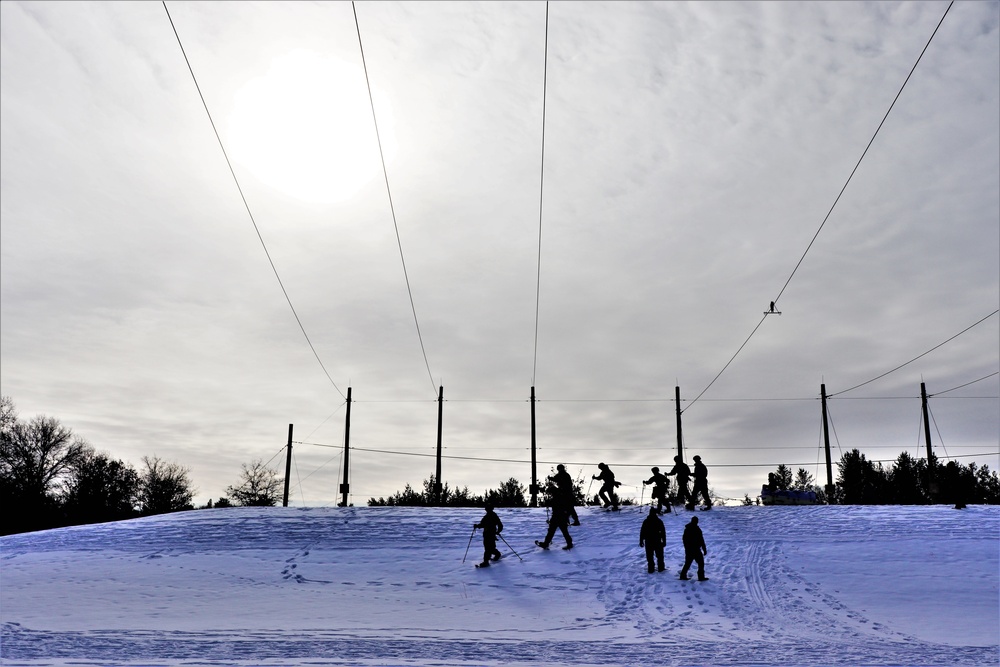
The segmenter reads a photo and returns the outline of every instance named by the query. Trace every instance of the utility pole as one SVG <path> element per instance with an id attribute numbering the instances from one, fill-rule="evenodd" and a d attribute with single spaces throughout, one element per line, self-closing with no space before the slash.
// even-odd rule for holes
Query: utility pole
<path id="1" fill-rule="evenodd" d="M 826 493 L 828 505 L 832 503 L 834 492 L 834 488 L 832 474 L 832 466 L 828 424 L 827 403 L 827 396 L 825 386 L 825 382 L 821 386 L 822 416 L 824 441 L 825 445 L 826 469 L 827 476 Z"/>
<path id="2" fill-rule="evenodd" d="M 681 410 L 680 387 L 675 385 L 676 424 L 677 442 L 677 454 L 683 461 L 683 447 Z"/>
<path id="3" fill-rule="evenodd" d="M 290 474 L 292 459 L 292 448 L 293 424 L 289 424 L 288 431 L 288 438 L 286 448 L 286 466 L 284 483 L 283 502 L 283 508 L 288 506 Z"/>
<path id="4" fill-rule="evenodd" d="M 433 491 L 438 505 L 440 505 L 442 500 L 443 485 L 441 481 L 442 469 L 442 436 L 443 414 L 443 386 L 439 386 L 438 407 L 437 441 L 436 468 L 434 486 Z"/>
<path id="5" fill-rule="evenodd" d="M 921 382 L 922 415 L 927 457 L 927 490 L 933 501 L 936 485 L 934 481 L 933 456 L 931 438 L 929 427 L 929 418 L 928 399 L 925 382 Z"/>
<path id="6" fill-rule="evenodd" d="M 529 488 L 530 496 L 530 500 L 529 507 L 538 507 L 537 499 L 539 490 L 537 475 L 536 442 L 535 387 L 531 386 L 530 403 L 531 429 L 531 483 Z"/>
<path id="7" fill-rule="evenodd" d="M 346 401 L 345 445 L 344 448 L 344 459 L 343 463 L 344 471 L 343 483 L 339 486 L 342 496 L 341 507 L 348 507 L 349 481 L 349 455 L 350 433 L 350 423 L 352 399 L 352 388 L 348 386 Z"/>

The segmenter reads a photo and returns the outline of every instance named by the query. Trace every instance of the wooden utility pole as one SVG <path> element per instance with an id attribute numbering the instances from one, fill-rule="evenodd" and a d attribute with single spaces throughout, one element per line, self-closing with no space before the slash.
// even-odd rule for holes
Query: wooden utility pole
<path id="1" fill-rule="evenodd" d="M 536 442 L 535 387 L 531 386 L 530 403 L 531 429 L 531 483 L 529 488 L 530 496 L 529 507 L 538 507 L 537 499 L 539 490 L 537 475 Z"/>
<path id="2" fill-rule="evenodd" d="M 683 447 L 681 410 L 680 387 L 676 385 L 675 390 L 676 420 L 677 446 L 677 454 L 683 461 Z"/>
<path id="3" fill-rule="evenodd" d="M 828 505 L 833 502 L 834 488 L 832 474 L 832 466 L 830 445 L 828 424 L 827 403 L 827 396 L 824 382 L 821 387 L 822 416 L 826 463 L 827 482 L 826 487 L 826 493 Z"/>
<path id="4" fill-rule="evenodd" d="M 434 492 L 437 504 L 441 504 L 442 498 L 443 486 L 441 481 L 442 469 L 442 436 L 443 414 L 443 386 L 439 386 L 438 407 L 437 441 L 436 468 L 434 486 L 433 492 Z"/>
<path id="5" fill-rule="evenodd" d="M 283 507 L 288 507 L 290 477 L 292 458 L 292 448 L 293 424 L 289 424 L 288 431 L 288 438 L 286 448 L 286 466 L 284 483 L 283 502 Z"/>
<path id="6" fill-rule="evenodd" d="M 933 501 L 937 487 L 934 481 L 933 456 L 931 437 L 929 427 L 929 419 L 928 398 L 925 383 L 921 382 L 922 415 L 923 419 L 923 427 L 925 435 L 925 439 L 927 460 L 927 490 Z"/>
<path id="7" fill-rule="evenodd" d="M 345 435 L 344 456 L 343 465 L 344 471 L 343 482 L 340 486 L 340 491 L 342 495 L 341 507 L 348 507 L 349 481 L 349 456 L 350 434 L 350 423 L 352 399 L 352 388 L 348 387 L 346 402 L 346 412 Z"/>

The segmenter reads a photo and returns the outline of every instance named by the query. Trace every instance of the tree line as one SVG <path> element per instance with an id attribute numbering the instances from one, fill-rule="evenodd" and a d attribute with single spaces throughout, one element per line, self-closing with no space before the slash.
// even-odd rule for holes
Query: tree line
<path id="1" fill-rule="evenodd" d="M 72 525 L 112 521 L 192 509 L 194 493 L 189 469 L 180 464 L 144 455 L 140 469 L 95 449 L 54 418 L 40 415 L 26 421 L 19 418 L 12 398 L 3 395 L 0 399 L 0 506 L 6 508 L 0 521 L 0 535 Z M 889 466 L 869 460 L 856 448 L 843 454 L 838 462 L 838 476 L 831 495 L 802 467 L 795 473 L 781 464 L 775 473 L 778 488 L 816 492 L 819 501 L 837 504 L 1000 504 L 1000 477 L 987 466 L 915 458 L 905 451 Z M 407 484 L 404 489 L 388 497 L 369 498 L 368 506 L 432 506 L 473 507 L 490 503 L 497 507 L 528 507 L 525 487 L 514 477 L 480 494 L 442 484 L 438 492 L 433 475 L 417 490 Z M 260 459 L 243 464 L 236 483 L 226 488 L 226 495 L 201 507 L 275 506 L 281 498 L 282 479 Z M 586 505 L 582 476 L 573 481 L 577 505 Z M 543 503 L 551 501 L 552 487 L 540 488 Z M 754 504 L 748 494 L 743 504 Z"/>
<path id="2" fill-rule="evenodd" d="M 12 398 L 3 395 L 0 399 L 0 506 L 5 508 L 0 524 L 0 535 L 74 525 L 105 522 L 193 509 L 194 490 L 188 467 L 154 456 L 144 456 L 139 469 L 104 452 L 100 452 L 54 418 L 42 415 L 26 420 L 20 419 Z M 257 460 L 244 465 L 237 483 L 227 488 L 228 497 L 221 497 L 213 506 L 250 505 L 274 506 L 279 499 L 280 481 L 274 471 Z M 211 499 L 205 507 L 213 507 Z"/>
<path id="3" fill-rule="evenodd" d="M 830 498 L 825 488 L 816 484 L 812 474 L 800 467 L 794 475 L 789 467 L 779 464 L 774 474 L 776 490 L 814 491 L 819 502 L 846 505 L 888 505 L 945 504 L 960 506 L 971 504 L 1000 504 L 1000 477 L 986 465 L 978 466 L 974 462 L 966 465 L 951 460 L 943 465 L 933 453 L 930 459 L 916 458 L 904 451 L 889 465 L 869 460 L 856 448 L 842 454 L 837 464 L 838 473 Z M 743 504 L 753 504 L 748 495 Z"/>

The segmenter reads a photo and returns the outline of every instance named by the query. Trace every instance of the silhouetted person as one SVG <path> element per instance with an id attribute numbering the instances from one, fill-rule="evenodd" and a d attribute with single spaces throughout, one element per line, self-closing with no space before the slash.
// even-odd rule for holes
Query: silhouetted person
<path id="1" fill-rule="evenodd" d="M 770 308 L 769 312 L 774 313 L 775 311 L 775 303 L 776 302 L 772 301 L 770 303 Z"/>
<path id="2" fill-rule="evenodd" d="M 651 497 L 657 501 L 657 511 L 662 513 L 665 504 L 668 512 L 670 509 L 668 497 L 669 479 L 659 471 L 659 467 L 653 467 L 651 470 L 653 474 L 650 479 L 643 482 L 644 486 L 652 483 L 653 487 Z"/>
<path id="3" fill-rule="evenodd" d="M 659 517 L 657 508 L 650 507 L 649 515 L 642 523 L 639 542 L 640 547 L 644 547 L 647 561 L 648 573 L 654 573 L 654 556 L 658 571 L 664 571 L 664 549 L 666 542 L 665 526 Z"/>
<path id="4" fill-rule="evenodd" d="M 768 483 L 764 486 L 770 493 L 774 493 L 778 488 L 778 483 L 776 475 L 773 473 L 768 473 Z"/>
<path id="5" fill-rule="evenodd" d="M 706 507 L 709 508 L 713 505 L 708 491 L 707 476 L 707 467 L 703 464 L 699 455 L 693 456 L 694 464 L 694 483 L 690 503 L 688 508 L 692 510 L 696 503 L 700 492 L 703 497 Z"/>
<path id="6" fill-rule="evenodd" d="M 490 564 L 490 560 L 499 560 L 502 556 L 501 552 L 496 548 L 496 541 L 497 535 L 503 530 L 503 525 L 499 517 L 493 510 L 492 504 L 485 504 L 486 513 L 479 523 L 475 524 L 474 527 L 483 530 L 483 538 L 484 554 L 483 561 L 478 567 L 488 567 Z"/>
<path id="7" fill-rule="evenodd" d="M 676 475 L 677 487 L 677 498 L 678 502 L 686 505 L 692 502 L 688 488 L 688 481 L 691 476 L 690 468 L 683 461 L 681 455 L 674 456 L 675 465 L 670 472 L 666 473 L 667 477 Z"/>
<path id="8" fill-rule="evenodd" d="M 564 465 L 558 464 L 556 475 L 546 478 L 555 483 L 558 491 L 553 495 L 553 505 L 562 503 L 566 509 L 570 518 L 572 518 L 572 525 L 580 525 L 579 519 L 574 506 L 574 496 L 573 481 L 570 475 L 566 471 Z"/>
<path id="9" fill-rule="evenodd" d="M 704 570 L 704 555 L 707 554 L 707 550 L 702 532 L 698 525 L 698 517 L 694 516 L 685 527 L 682 538 L 685 551 L 685 562 L 679 578 L 686 581 L 689 577 L 687 575 L 692 562 L 696 562 L 698 566 L 698 581 L 706 581 Z"/>
<path id="10" fill-rule="evenodd" d="M 552 509 L 552 515 L 549 521 L 547 533 L 544 541 L 535 541 L 536 544 L 544 549 L 548 549 L 557 528 L 560 530 L 565 540 L 566 544 L 563 548 L 567 550 L 573 547 L 572 539 L 568 531 L 569 513 L 564 505 L 555 504 Z"/>
<path id="11" fill-rule="evenodd" d="M 605 508 L 611 507 L 614 511 L 618 509 L 618 497 L 615 492 L 615 488 L 620 486 L 620 482 L 615 482 L 615 475 L 605 463 L 599 463 L 598 466 L 602 473 L 592 477 L 596 480 L 602 480 L 603 484 L 598 494 Z"/>

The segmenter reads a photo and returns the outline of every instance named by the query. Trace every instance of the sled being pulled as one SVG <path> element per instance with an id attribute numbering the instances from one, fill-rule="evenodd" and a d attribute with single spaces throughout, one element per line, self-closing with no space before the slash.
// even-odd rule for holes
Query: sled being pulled
<path id="1" fill-rule="evenodd" d="M 761 503 L 764 505 L 813 505 L 820 504 L 817 495 L 814 491 L 780 490 L 770 490 L 767 485 L 763 485 L 761 492 Z"/>

